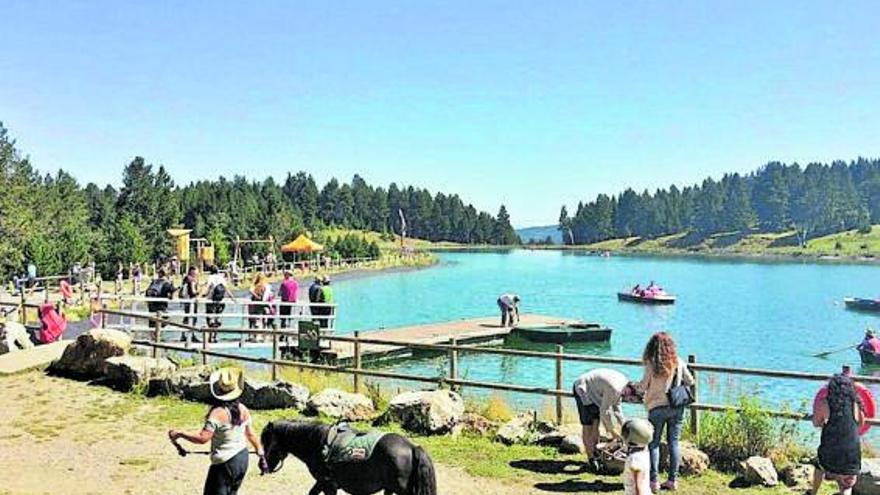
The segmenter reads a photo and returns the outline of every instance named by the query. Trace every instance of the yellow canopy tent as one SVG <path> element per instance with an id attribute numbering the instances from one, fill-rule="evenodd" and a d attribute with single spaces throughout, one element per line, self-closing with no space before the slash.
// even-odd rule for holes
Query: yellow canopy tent
<path id="1" fill-rule="evenodd" d="M 284 253 L 310 253 L 323 251 L 324 247 L 320 244 L 313 241 L 303 234 L 302 234 L 294 240 L 282 246 L 280 250 Z"/>

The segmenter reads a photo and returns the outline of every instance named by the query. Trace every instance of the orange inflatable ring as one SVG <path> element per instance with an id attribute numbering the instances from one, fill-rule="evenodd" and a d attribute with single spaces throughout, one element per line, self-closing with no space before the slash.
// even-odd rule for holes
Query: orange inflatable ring
<path id="1" fill-rule="evenodd" d="M 865 408 L 865 413 L 867 418 L 874 418 L 876 414 L 876 403 L 872 394 L 868 388 L 861 384 L 855 382 L 855 388 L 861 399 Z M 827 397 L 827 385 L 820 388 L 814 399 L 813 405 L 814 411 L 819 403 Z M 859 428 L 859 435 L 864 435 L 870 429 L 871 425 L 866 423 Z"/>

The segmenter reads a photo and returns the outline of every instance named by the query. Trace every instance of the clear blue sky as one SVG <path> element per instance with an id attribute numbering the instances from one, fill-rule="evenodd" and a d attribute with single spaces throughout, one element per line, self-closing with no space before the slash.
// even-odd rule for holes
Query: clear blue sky
<path id="1" fill-rule="evenodd" d="M 508 205 L 516 226 L 555 223 L 561 203 L 575 204 L 600 192 L 691 183 L 727 171 L 749 171 L 770 160 L 807 161 L 880 155 L 880 45 L 876 38 L 879 2 L 667 2 L 524 2 L 510 1 L 277 2 L 29 1 L 5 2 L 0 10 L 0 118 L 42 171 L 64 167 L 83 182 L 119 183 L 121 167 L 137 154 L 167 167 L 177 182 L 235 174 L 284 177 L 287 171 L 308 170 L 321 182 L 334 175 L 345 180 L 360 172 L 370 183 L 406 183 L 461 194 L 465 200 L 494 213 L 501 202 Z"/>

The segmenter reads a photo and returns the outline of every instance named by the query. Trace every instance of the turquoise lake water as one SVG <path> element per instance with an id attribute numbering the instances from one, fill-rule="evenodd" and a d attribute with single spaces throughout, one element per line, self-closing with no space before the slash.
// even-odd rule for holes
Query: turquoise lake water
<path id="1" fill-rule="evenodd" d="M 566 352 L 638 358 L 651 333 L 664 329 L 675 337 L 682 355 L 695 354 L 701 362 L 723 365 L 831 373 L 849 362 L 857 372 L 872 373 L 860 367 L 856 351 L 845 351 L 821 360 L 810 356 L 816 352 L 859 342 L 866 326 L 878 324 L 877 316 L 844 310 L 841 298 L 851 295 L 873 296 L 880 293 L 880 266 L 803 263 L 768 263 L 719 260 L 637 257 L 604 258 L 570 253 L 518 250 L 505 253 L 441 253 L 438 267 L 342 281 L 336 285 L 336 297 L 340 307 L 337 325 L 340 333 L 497 314 L 496 297 L 506 291 L 522 295 L 522 311 L 600 322 L 614 329 L 611 344 L 570 346 Z M 703 373 L 701 379 L 703 401 L 730 403 L 743 393 L 756 395 L 769 405 L 787 403 L 798 410 L 804 400 L 811 399 L 819 383 L 789 380 L 746 378 Z M 460 359 L 460 375 L 469 379 L 553 387 L 553 361 L 465 354 Z M 616 291 L 653 279 L 680 298 L 675 306 L 657 307 L 617 302 Z M 392 368 L 416 374 L 435 375 L 447 365 L 442 357 L 396 363 Z M 594 364 L 582 363 L 565 366 L 566 385 Z M 512 401 L 537 406 L 547 399 L 511 394 Z M 637 380 L 641 369 L 621 366 L 620 370 Z"/>

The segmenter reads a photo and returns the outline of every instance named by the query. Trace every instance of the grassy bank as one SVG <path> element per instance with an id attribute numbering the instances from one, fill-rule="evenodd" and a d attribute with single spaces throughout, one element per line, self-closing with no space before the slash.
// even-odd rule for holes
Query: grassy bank
<path id="1" fill-rule="evenodd" d="M 500 482 L 531 485 L 541 491 L 553 492 L 599 492 L 622 493 L 619 476 L 594 476 L 583 471 L 583 456 L 560 455 L 554 448 L 523 445 L 506 446 L 483 437 L 465 436 L 417 436 L 404 432 L 396 424 L 379 428 L 407 435 L 427 449 L 435 462 L 459 468 L 471 476 L 495 480 Z M 95 410 L 94 414 L 107 418 L 117 415 L 124 415 L 136 410 L 153 410 L 154 414 L 144 415 L 141 419 L 157 426 L 178 425 L 196 428 L 203 420 L 206 406 L 175 399 L 148 399 L 129 393 L 125 399 L 110 409 Z M 732 474 L 711 471 L 700 476 L 684 478 L 679 492 L 686 495 L 731 493 L 730 485 L 734 478 Z M 272 420 L 302 417 L 293 411 L 281 410 L 256 412 L 256 422 L 259 429 Z M 736 493 L 747 495 L 792 493 L 790 488 L 781 486 L 773 489 L 759 488 L 737 489 Z M 371 424 L 361 423 L 356 426 L 365 429 L 372 428 Z M 834 493 L 829 486 L 825 493 Z"/>
<path id="2" fill-rule="evenodd" d="M 807 240 L 806 246 L 801 246 L 796 232 L 768 233 L 751 233 L 737 232 L 721 233 L 704 236 L 691 233 L 683 233 L 649 239 L 636 237 L 614 239 L 588 244 L 569 246 L 534 246 L 535 249 L 567 250 L 678 256 L 685 255 L 779 259 L 820 259 L 870 262 L 880 259 L 880 226 L 874 226 L 870 232 L 847 231 Z"/>

